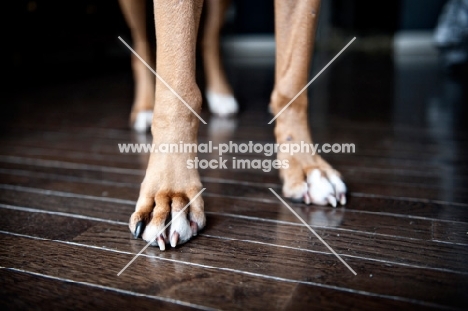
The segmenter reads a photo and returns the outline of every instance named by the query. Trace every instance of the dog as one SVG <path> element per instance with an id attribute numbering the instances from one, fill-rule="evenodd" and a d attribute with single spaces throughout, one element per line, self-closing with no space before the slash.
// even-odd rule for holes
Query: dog
<path id="1" fill-rule="evenodd" d="M 130 218 L 129 227 L 135 238 L 141 238 L 165 251 L 167 243 L 173 247 L 186 242 L 204 228 L 206 221 L 202 196 L 198 195 L 202 188 L 198 171 L 187 168 L 186 163 L 197 156 L 194 152 L 173 154 L 161 153 L 151 153 L 134 212 Z M 154 9 L 157 49 L 156 62 L 157 72 L 197 114 L 201 110 L 202 96 L 195 79 L 195 63 L 196 39 L 204 0 L 154 0 Z M 293 99 L 306 84 L 313 50 L 320 0 L 275 0 L 275 21 L 276 55 L 275 82 L 270 101 L 270 111 L 276 115 Z M 133 129 L 144 132 L 150 125 L 154 145 L 185 142 L 196 145 L 199 120 L 195 114 L 181 103 L 179 98 L 163 83 L 155 83 L 154 76 L 136 56 L 131 56 L 135 83 L 135 97 L 130 118 Z M 280 177 L 283 183 L 282 191 L 284 196 L 294 201 L 333 206 L 346 203 L 346 187 L 339 173 L 318 155 L 278 152 L 277 157 L 280 161 L 288 161 L 289 167 L 280 169 Z M 202 47 L 207 83 L 206 97 L 211 112 L 220 115 L 236 114 L 238 104 L 228 83 L 220 61 L 219 44 L 219 34 L 223 21 L 222 17 L 229 4 L 228 0 L 206 0 L 207 14 Z M 312 142 L 307 120 L 307 109 L 308 101 L 306 93 L 302 93 L 294 102 L 277 117 L 274 130 L 277 144 L 308 143 Z M 135 50 L 148 64 L 152 58 L 146 35 L 145 0 L 119 0 L 125 18 L 130 28 Z M 174 217 L 191 201 L 185 217 Z M 168 230 L 164 230 L 166 221 L 171 215 L 173 220 Z"/>

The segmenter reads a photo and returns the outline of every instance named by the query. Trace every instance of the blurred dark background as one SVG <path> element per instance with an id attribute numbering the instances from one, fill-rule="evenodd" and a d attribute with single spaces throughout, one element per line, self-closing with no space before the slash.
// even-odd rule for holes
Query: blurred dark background
<path id="1" fill-rule="evenodd" d="M 397 122 L 410 125 L 428 123 L 425 112 L 436 103 L 443 102 L 445 106 L 435 110 L 449 109 L 454 116 L 465 115 L 466 79 L 447 77 L 440 67 L 439 52 L 434 43 L 434 31 L 443 8 L 449 0 L 408 0 L 386 1 L 356 0 L 322 0 L 316 44 L 316 52 L 311 71 L 317 73 L 354 35 L 358 38 L 348 49 L 346 55 L 327 71 L 309 90 L 315 122 L 324 122 L 326 114 L 349 118 Z M 11 24 L 4 32 L 3 65 L 8 76 L 3 95 L 0 118 L 9 119 L 19 111 L 18 96 L 48 86 L 58 86 L 100 77 L 105 82 L 120 76 L 131 91 L 132 81 L 129 50 L 118 40 L 118 35 L 131 43 L 131 37 L 117 0 L 94 0 L 78 1 L 38 0 L 34 1 L 18 0 L 5 3 Z M 228 77 L 242 106 L 265 108 L 272 88 L 274 75 L 274 11 L 273 0 L 233 0 L 225 18 L 222 43 Z M 147 1 L 147 26 L 150 40 L 155 46 L 152 1 Z M 449 122 L 463 126 L 463 118 L 459 117 Z M 92 92 L 84 88 L 75 88 L 79 99 L 79 92 Z M 132 98 L 129 90 L 126 100 L 130 109 Z M 203 79 L 199 79 L 201 87 L 203 91 Z M 354 109 L 358 104 L 362 109 Z"/>
<path id="2" fill-rule="evenodd" d="M 72 72 L 76 75 L 87 75 L 109 70 L 120 70 L 124 66 L 128 66 L 128 62 L 121 62 L 120 59 L 127 57 L 128 53 L 117 39 L 117 35 L 130 39 L 128 30 L 116 0 L 95 0 L 79 1 L 39 0 L 34 1 L 18 0 L 5 2 L 7 9 L 4 11 L 12 22 L 5 30 L 3 54 L 7 57 L 4 62 L 11 81 L 30 79 L 41 79 L 45 76 L 61 75 L 58 79 L 64 79 L 64 74 Z M 428 30 L 434 28 L 439 13 L 446 0 L 409 0 L 387 1 L 339 0 L 324 0 L 322 6 L 321 27 L 328 31 L 343 32 L 362 37 L 368 35 L 392 36 L 395 32 L 403 30 Z M 273 0 L 234 0 L 227 15 L 223 34 L 228 35 L 274 34 Z M 153 32 L 152 11 L 148 10 L 148 29 Z M 152 5 L 148 0 L 148 8 Z"/>

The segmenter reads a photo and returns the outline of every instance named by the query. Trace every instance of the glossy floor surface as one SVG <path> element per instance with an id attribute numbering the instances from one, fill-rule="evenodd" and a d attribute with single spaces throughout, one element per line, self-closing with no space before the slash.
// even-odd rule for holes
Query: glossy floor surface
<path id="1" fill-rule="evenodd" d="M 355 154 L 328 154 L 323 156 L 342 173 L 349 189 L 348 205 L 337 208 L 288 203 L 358 273 L 354 276 L 267 188 L 282 192 L 277 171 L 247 170 L 201 170 L 208 224 L 200 235 L 183 246 L 161 252 L 151 246 L 121 276 L 116 275 L 146 244 L 133 238 L 126 225 L 135 204 L 148 155 L 119 154 L 118 143 L 150 142 L 150 135 L 136 135 L 126 127 L 132 96 L 131 72 L 127 69 L 69 78 L 59 78 L 13 92 L 7 96 L 10 107 L 2 117 L 0 151 L 0 305 L 9 309 L 188 309 L 256 309 L 260 310 L 353 309 L 366 310 L 395 309 L 468 309 L 468 168 L 465 162 L 468 155 L 468 133 L 465 127 L 467 82 L 463 76 L 449 76 L 440 71 L 436 63 L 415 58 L 397 62 L 388 55 L 375 55 L 350 52 L 342 55 L 310 88 L 310 119 L 315 143 L 355 143 Z M 273 142 L 272 126 L 266 125 L 272 116 L 266 111 L 273 80 L 273 66 L 269 62 L 236 60 L 226 66 L 242 108 L 238 118 L 228 120 L 216 119 L 204 111 L 202 116 L 209 124 L 200 126 L 200 142 Z M 316 54 L 312 74 L 317 72 L 334 56 L 334 52 Z M 226 158 L 253 159 L 266 157 L 250 154 L 228 154 Z"/>

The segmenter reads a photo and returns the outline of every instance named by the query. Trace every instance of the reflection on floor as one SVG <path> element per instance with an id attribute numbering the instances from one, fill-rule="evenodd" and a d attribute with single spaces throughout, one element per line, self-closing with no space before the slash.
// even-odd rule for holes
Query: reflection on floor
<path id="1" fill-rule="evenodd" d="M 358 274 L 353 276 L 267 189 L 282 190 L 276 171 L 248 170 L 201 170 L 208 223 L 202 234 L 184 246 L 162 252 L 152 246 L 120 276 L 115 275 L 146 243 L 132 238 L 126 224 L 133 209 L 147 161 L 147 155 L 118 153 L 118 143 L 151 142 L 151 135 L 136 135 L 128 130 L 127 121 L 132 95 L 131 73 L 126 71 L 49 82 L 9 95 L 9 102 L 15 107 L 2 124 L 0 155 L 0 275 L 0 305 L 13 309 L 34 308 L 155 308 L 181 309 L 193 307 L 203 309 L 360 309 L 467 308 L 468 274 L 468 171 L 464 161 L 467 157 L 468 137 L 466 125 L 467 77 L 445 75 L 435 63 L 394 62 L 391 56 L 347 53 L 335 62 L 310 88 L 310 120 L 315 143 L 355 143 L 355 154 L 329 154 L 325 156 L 344 176 L 350 191 L 346 207 L 336 208 L 289 203 Z M 207 126 L 200 126 L 200 142 L 274 142 L 267 105 L 273 82 L 273 65 L 266 62 L 241 64 L 231 61 L 226 69 L 243 110 L 237 118 L 226 120 L 216 118 L 203 111 Z M 333 57 L 334 53 L 317 53 L 311 74 L 317 72 Z M 257 158 L 255 154 L 227 154 L 226 158 Z M 203 159 L 218 155 L 200 154 Z"/>

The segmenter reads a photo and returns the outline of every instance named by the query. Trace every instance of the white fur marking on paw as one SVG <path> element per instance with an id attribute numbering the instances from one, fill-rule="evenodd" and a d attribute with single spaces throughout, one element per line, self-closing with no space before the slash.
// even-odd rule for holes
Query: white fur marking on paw
<path id="1" fill-rule="evenodd" d="M 217 114 L 221 116 L 224 116 L 237 113 L 238 111 L 238 104 L 235 98 L 231 95 L 223 95 L 215 92 L 207 91 L 206 96 L 209 108 L 212 113 Z"/>
<path id="2" fill-rule="evenodd" d="M 153 113 L 152 111 L 142 111 L 137 114 L 134 125 L 134 130 L 138 132 L 145 132 L 150 128 L 152 123 Z"/>
<path id="3" fill-rule="evenodd" d="M 336 192 L 335 194 L 341 205 L 345 205 L 346 203 L 346 195 L 345 195 L 347 190 L 346 186 L 339 176 L 335 174 L 329 174 L 328 178 L 334 187 Z"/>
<path id="4" fill-rule="evenodd" d="M 337 193 L 345 193 L 347 189 L 346 190 L 346 186 L 343 182 L 337 175 L 333 174 L 332 173 L 329 177 L 330 182 L 333 184 Z"/>
<path id="5" fill-rule="evenodd" d="M 158 233 L 163 236 L 165 237 L 165 232 L 160 233 L 160 231 L 165 227 L 163 226 L 157 226 L 150 224 L 145 228 L 145 229 L 142 235 L 142 239 L 149 243 L 151 241 L 152 241 L 151 245 L 154 246 L 158 245 L 159 246 L 161 251 L 165 251 L 165 244 L 160 242 L 157 237 Z"/>
<path id="6" fill-rule="evenodd" d="M 179 234 L 178 244 L 182 244 L 186 242 L 192 237 L 193 233 L 188 220 L 184 214 L 180 215 L 179 217 L 175 218 L 179 213 L 177 212 L 173 212 L 172 215 L 172 221 L 170 229 L 170 233 L 169 235 L 171 239 L 175 231 Z M 175 244 L 171 246 L 175 247 Z M 171 245 L 172 243 L 172 238 L 171 240 Z"/>
<path id="7" fill-rule="evenodd" d="M 335 196 L 335 192 L 332 185 L 328 180 L 328 179 L 324 177 L 319 169 L 314 169 L 307 177 L 307 182 L 309 186 L 308 194 L 312 203 L 322 205 L 326 205 L 329 203 L 332 205 L 336 206 L 336 198 L 333 202 L 333 200 L 329 198 Z"/>

